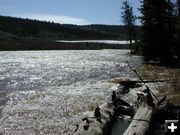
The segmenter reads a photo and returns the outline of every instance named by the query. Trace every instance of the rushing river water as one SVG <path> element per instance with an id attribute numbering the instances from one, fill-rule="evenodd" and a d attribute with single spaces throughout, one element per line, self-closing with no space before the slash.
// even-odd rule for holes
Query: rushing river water
<path id="1" fill-rule="evenodd" d="M 72 133 L 75 128 L 76 123 L 81 119 L 84 112 L 91 111 L 98 105 L 102 103 L 107 99 L 111 92 L 111 88 L 116 84 L 108 83 L 108 79 L 117 78 L 115 77 L 129 78 L 134 76 L 129 71 L 131 70 L 126 66 L 126 61 L 129 61 L 133 67 L 138 67 L 141 63 L 141 59 L 138 57 L 129 55 L 127 50 L 84 50 L 82 51 L 70 50 L 68 51 L 18 51 L 0 52 L 0 108 L 1 112 L 0 117 L 0 134 L 7 135 L 21 135 L 48 134 L 55 135 Z"/>

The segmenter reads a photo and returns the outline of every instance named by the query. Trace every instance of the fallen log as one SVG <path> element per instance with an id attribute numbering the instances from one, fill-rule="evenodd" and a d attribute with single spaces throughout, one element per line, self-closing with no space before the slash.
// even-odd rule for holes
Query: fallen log
<path id="1" fill-rule="evenodd" d="M 94 114 L 93 112 L 89 113 L 86 117 L 82 119 L 82 121 L 78 126 L 74 135 L 103 135 L 110 134 L 111 132 L 111 127 L 115 121 L 116 120 L 117 120 L 119 116 L 128 115 L 132 117 L 133 117 L 132 121 L 127 129 L 124 133 L 124 135 L 145 135 L 148 130 L 149 130 L 150 124 L 151 119 L 155 105 L 153 102 L 154 100 L 152 96 L 152 95 L 155 96 L 150 90 L 147 85 L 147 89 L 144 90 L 144 92 L 138 94 L 138 101 L 139 105 L 135 114 L 134 116 L 134 108 L 128 103 L 121 99 L 117 94 L 121 94 L 118 92 L 113 91 L 112 94 L 112 100 L 107 103 L 106 103 L 101 106 L 96 108 Z M 132 81 L 134 83 L 143 83 L 145 82 L 139 81 Z M 126 83 L 131 82 L 131 81 L 124 81 L 124 83 Z M 163 81 L 165 80 L 160 80 Z"/>
<path id="2" fill-rule="evenodd" d="M 152 115 L 153 111 L 153 108 L 146 103 L 143 103 L 137 110 L 137 111 L 130 124 L 128 128 L 123 135 L 145 135 L 145 134 L 149 128 Z"/>
<path id="3" fill-rule="evenodd" d="M 75 135 L 103 135 L 106 129 L 106 132 L 108 132 L 107 125 L 109 125 L 114 118 L 113 117 L 114 110 L 114 106 L 112 102 L 108 103 L 106 103 L 99 107 L 98 108 L 100 109 L 96 109 L 95 113 L 93 114 L 92 112 L 87 115 L 89 116 L 85 116 L 87 117 L 82 119 L 83 120 L 81 124 L 80 122 L 78 129 L 74 134 Z M 95 116 L 96 114 L 100 115 L 99 117 Z M 99 112 L 96 111 L 99 110 Z"/>
<path id="4" fill-rule="evenodd" d="M 121 86 L 119 86 L 121 91 L 120 92 L 121 94 L 125 94 L 129 92 L 130 89 L 135 88 L 142 87 L 142 83 L 146 83 L 144 84 L 149 83 L 154 83 L 161 82 L 170 81 L 168 80 L 146 80 L 142 82 L 141 80 L 114 80 L 110 82 L 121 84 L 119 85 Z"/>
<path id="5" fill-rule="evenodd" d="M 107 135 L 111 134 L 111 127 L 116 120 L 117 120 L 119 116 L 124 115 L 134 116 L 134 108 L 128 104 L 128 103 L 123 100 L 119 98 L 118 99 L 116 95 L 113 91 L 112 96 L 112 101 L 110 101 L 107 103 L 105 103 L 99 107 L 96 108 L 94 112 L 89 113 L 86 117 L 82 119 L 82 121 L 78 126 L 78 128 L 74 134 L 75 135 Z"/>
<path id="6" fill-rule="evenodd" d="M 149 129 L 151 120 L 153 113 L 154 107 L 153 103 L 149 103 L 154 101 L 148 101 L 149 99 L 148 97 L 152 95 L 150 95 L 144 96 L 142 93 L 142 95 L 138 95 L 138 100 L 140 100 L 138 108 L 132 120 L 132 121 L 127 129 L 124 133 L 123 135 L 145 135 Z"/>
<path id="7" fill-rule="evenodd" d="M 138 83 L 142 83 L 142 81 L 140 80 L 116 80 L 114 81 L 124 86 L 133 86 L 137 84 Z M 163 82 L 170 81 L 168 80 L 144 80 L 143 83 L 152 83 Z"/>

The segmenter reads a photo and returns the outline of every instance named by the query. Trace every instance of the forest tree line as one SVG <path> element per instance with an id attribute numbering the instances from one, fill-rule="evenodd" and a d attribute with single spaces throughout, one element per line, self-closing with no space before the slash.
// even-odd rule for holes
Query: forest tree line
<path id="1" fill-rule="evenodd" d="M 178 0 L 174 3 L 170 0 L 144 0 L 142 4 L 141 10 L 142 16 L 141 18 L 143 35 L 142 37 L 143 53 L 145 62 L 146 61 L 150 61 L 152 60 L 157 61 L 163 64 L 173 64 L 179 62 L 180 56 L 180 11 L 179 4 L 180 4 L 179 0 Z"/>
<path id="2" fill-rule="evenodd" d="M 141 13 L 141 16 L 137 17 L 133 14 L 133 8 L 127 0 L 123 1 L 122 11 L 123 9 L 122 15 L 122 19 L 127 29 L 129 37 L 129 40 L 136 39 L 136 35 L 133 33 L 135 29 L 135 21 L 137 18 L 140 19 L 141 23 L 141 27 L 142 35 L 140 39 L 140 43 L 135 43 L 135 46 L 139 45 L 140 52 L 141 52 L 144 57 L 145 62 L 153 62 L 162 64 L 169 65 L 180 63 L 180 0 L 173 1 L 171 0 L 142 0 L 141 5 L 139 9 Z M 135 49 L 137 49 L 136 46 Z"/>
<path id="3" fill-rule="evenodd" d="M 127 33 L 124 26 L 112 25 L 86 25 L 82 26 L 67 24 L 60 24 L 52 22 L 41 21 L 29 19 L 24 19 L 15 17 L 1 16 L 0 17 L 0 31 L 6 32 L 22 37 L 44 38 L 48 38 L 65 39 L 113 39 L 117 39 L 122 40 L 127 39 Z M 139 29 L 138 25 L 137 27 L 136 25 L 137 29 Z"/>

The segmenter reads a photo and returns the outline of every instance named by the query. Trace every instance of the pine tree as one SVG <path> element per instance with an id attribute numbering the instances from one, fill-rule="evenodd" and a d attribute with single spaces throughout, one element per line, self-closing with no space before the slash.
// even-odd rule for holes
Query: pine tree
<path id="1" fill-rule="evenodd" d="M 180 59 L 180 0 L 177 0 L 176 3 L 176 11 L 177 9 L 176 14 L 177 12 L 176 21 L 176 54 L 179 59 Z"/>
<path id="2" fill-rule="evenodd" d="M 173 54 L 174 54 L 174 27 L 175 25 L 173 13 L 173 8 L 172 3 L 168 0 L 144 0 L 141 7 L 141 12 L 143 16 L 141 18 L 143 33 L 143 41 L 142 39 L 143 45 L 143 50 L 144 60 L 146 61 L 150 61 L 150 60 L 162 62 L 167 64 L 171 62 Z"/>
<path id="3" fill-rule="evenodd" d="M 136 17 L 135 16 L 133 13 L 133 9 L 132 8 L 128 2 L 127 0 L 123 2 L 122 10 L 124 11 L 121 12 L 122 16 L 122 20 L 126 27 L 128 31 L 128 36 L 130 44 L 130 51 L 132 55 L 133 51 L 133 46 L 132 48 L 133 44 L 132 46 L 133 42 L 132 44 L 133 37 L 136 42 L 135 26 Z"/>
<path id="4" fill-rule="evenodd" d="M 177 0 L 176 3 L 177 7 L 177 11 L 179 17 L 180 15 L 180 0 Z"/>

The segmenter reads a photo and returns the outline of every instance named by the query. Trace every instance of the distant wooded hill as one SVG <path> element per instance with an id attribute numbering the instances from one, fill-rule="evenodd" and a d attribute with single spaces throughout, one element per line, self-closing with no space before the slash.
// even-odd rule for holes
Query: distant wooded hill
<path id="1" fill-rule="evenodd" d="M 126 26 L 110 25 L 88 25 L 80 26 L 68 24 L 61 24 L 50 22 L 34 20 L 29 19 L 25 19 L 13 17 L 4 16 L 0 16 L 0 31 L 1 31 L 25 38 L 42 38 L 63 39 L 67 39 L 71 40 L 80 39 L 114 39 L 123 40 L 127 39 L 127 31 L 125 27 Z M 140 33 L 140 27 L 136 26 L 137 34 L 139 37 Z"/>

